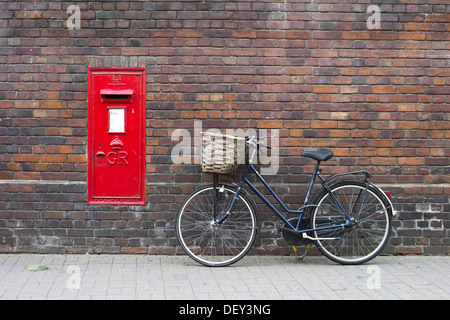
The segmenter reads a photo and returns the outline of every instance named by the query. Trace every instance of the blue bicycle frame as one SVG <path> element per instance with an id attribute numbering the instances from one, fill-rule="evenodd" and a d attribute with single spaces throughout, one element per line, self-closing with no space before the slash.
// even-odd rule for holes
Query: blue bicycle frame
<path id="1" fill-rule="evenodd" d="M 315 167 L 306 195 L 303 206 L 298 210 L 289 210 L 286 206 L 267 183 L 252 164 L 247 164 L 245 171 L 238 186 L 237 191 L 228 210 L 224 216 L 217 220 L 217 224 L 222 224 L 232 212 L 244 184 L 247 184 L 266 205 L 291 229 L 295 232 L 301 233 L 335 228 L 347 227 L 352 224 L 352 220 L 336 198 L 327 184 L 325 179 L 321 176 L 318 163 Z M 341 213 L 346 219 L 346 224 L 324 226 L 310 229 L 300 229 L 301 222 L 305 214 L 307 208 L 315 205 L 308 205 L 308 203 L 315 181 L 318 176 L 323 185 L 330 195 L 333 201 L 337 206 Z M 293 226 L 282 214 L 247 178 L 250 171 L 252 171 L 263 184 L 264 186 L 277 201 L 281 206 L 285 212 L 292 214 L 298 214 L 299 218 L 296 226 Z"/>

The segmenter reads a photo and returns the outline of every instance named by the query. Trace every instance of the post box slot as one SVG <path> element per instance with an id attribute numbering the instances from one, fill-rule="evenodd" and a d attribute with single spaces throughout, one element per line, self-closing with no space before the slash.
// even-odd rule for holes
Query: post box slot
<path id="1" fill-rule="evenodd" d="M 113 101 L 120 102 L 118 101 L 123 102 L 127 100 L 131 100 L 133 95 L 133 90 L 129 89 L 130 90 L 118 90 L 104 89 L 100 91 L 100 93 L 103 101 L 115 102 Z"/>
<path id="2" fill-rule="evenodd" d="M 131 95 L 104 95 L 104 98 L 107 99 L 112 99 L 112 100 L 116 99 L 118 100 L 131 99 Z"/>

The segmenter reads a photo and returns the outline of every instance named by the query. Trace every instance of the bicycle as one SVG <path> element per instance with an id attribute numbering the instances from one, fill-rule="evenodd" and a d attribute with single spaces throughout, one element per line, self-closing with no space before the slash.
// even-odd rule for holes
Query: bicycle
<path id="1" fill-rule="evenodd" d="M 256 203 L 244 186 L 248 186 L 275 214 L 281 221 L 279 228 L 285 241 L 294 247 L 305 244 L 309 247 L 313 243 L 323 255 L 335 262 L 342 264 L 362 264 L 376 257 L 384 249 L 390 238 L 392 227 L 392 218 L 395 214 L 391 200 L 390 191 L 385 192 L 370 181 L 372 175 L 365 170 L 336 174 L 325 179 L 321 174 L 320 163 L 333 158 L 333 151 L 305 151 L 301 154 L 316 161 L 303 204 L 298 210 L 290 210 L 268 184 L 250 161 L 246 163 L 245 169 L 238 184 L 218 183 L 218 171 L 213 169 L 213 184 L 202 187 L 196 190 L 185 199 L 176 217 L 176 234 L 181 246 L 188 256 L 199 263 L 210 267 L 228 266 L 238 261 L 246 255 L 254 243 L 259 227 L 259 222 L 255 209 Z M 287 218 L 246 178 L 252 172 L 256 177 L 276 200 L 286 214 L 295 214 L 293 218 Z M 252 136 L 245 139 L 246 146 L 256 151 L 261 146 L 271 150 L 271 145 L 264 144 L 258 136 Z M 311 194 L 317 177 L 323 187 L 311 198 Z"/>

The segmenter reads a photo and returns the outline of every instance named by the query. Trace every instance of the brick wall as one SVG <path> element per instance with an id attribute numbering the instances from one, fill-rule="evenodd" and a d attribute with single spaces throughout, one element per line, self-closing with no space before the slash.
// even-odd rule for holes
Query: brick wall
<path id="1" fill-rule="evenodd" d="M 240 128 L 279 129 L 281 164 L 278 176 L 268 177 L 283 197 L 292 206 L 303 200 L 306 177 L 312 170 L 311 162 L 298 156 L 305 149 L 331 148 L 336 156 L 324 168 L 325 174 L 364 168 L 376 175 L 373 181 L 391 189 L 398 213 L 389 253 L 448 254 L 450 209 L 449 40 L 450 5 L 441 0 L 391 0 L 163 1 L 97 1 L 91 2 L 41 1 L 2 1 L 0 7 L 0 252 L 158 253 L 173 254 L 179 251 L 174 231 L 174 217 L 184 197 L 198 185 L 210 180 L 209 176 L 201 175 L 199 165 L 174 165 L 170 156 L 174 143 L 170 140 L 174 128 L 194 129 L 194 120 L 201 120 L 203 128 Z M 143 206 L 87 205 L 87 67 L 147 67 L 147 204 Z M 286 253 L 288 248 L 274 228 L 273 215 L 262 212 L 262 230 L 257 249 L 259 253 Z M 69 5 L 78 5 L 81 13 L 81 29 L 68 30 Z M 370 4 L 380 7 L 380 28 L 370 29 L 368 25 L 372 12 L 366 13 Z"/>

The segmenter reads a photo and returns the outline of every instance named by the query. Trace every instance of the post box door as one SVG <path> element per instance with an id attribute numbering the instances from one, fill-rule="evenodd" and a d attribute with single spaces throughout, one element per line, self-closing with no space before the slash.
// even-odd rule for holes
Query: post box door
<path id="1" fill-rule="evenodd" d="M 105 69 L 89 68 L 89 121 L 88 130 L 89 142 L 88 203 L 107 204 L 145 204 L 145 73 L 145 69 Z"/>

